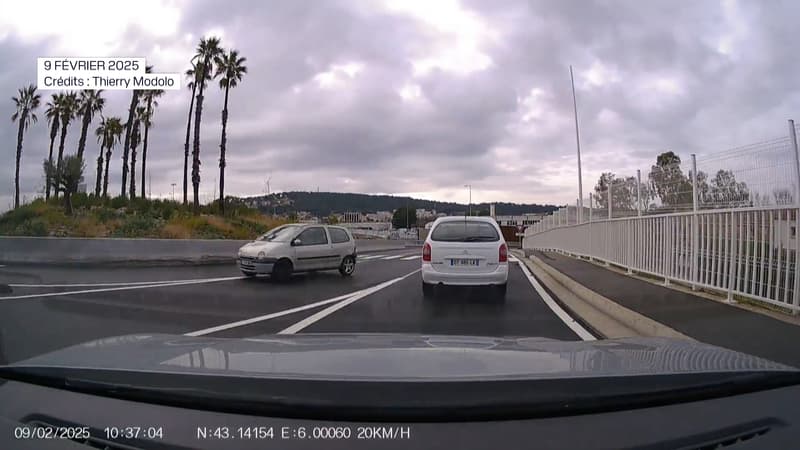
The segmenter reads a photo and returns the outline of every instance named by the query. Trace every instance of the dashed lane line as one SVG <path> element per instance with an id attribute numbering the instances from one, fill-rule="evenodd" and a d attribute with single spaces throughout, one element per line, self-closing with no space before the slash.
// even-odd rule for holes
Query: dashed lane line
<path id="1" fill-rule="evenodd" d="M 125 286 L 148 285 L 178 283 L 208 280 L 206 277 L 201 279 L 166 280 L 139 281 L 121 282 L 89 283 L 74 283 L 52 284 L 7 284 L 11 287 L 24 288 L 58 288 L 81 287 L 102 287 Z"/>
<path id="2" fill-rule="evenodd" d="M 358 258 L 362 260 L 367 260 L 381 258 L 386 256 L 388 255 L 370 255 L 368 256 L 362 256 Z"/>
<path id="3" fill-rule="evenodd" d="M 385 260 L 391 260 L 401 258 L 409 255 L 391 255 L 393 256 L 388 256 L 382 259 Z"/>
<path id="4" fill-rule="evenodd" d="M 365 297 L 403 280 L 408 277 L 422 270 L 418 269 L 407 274 L 366 289 L 349 297 L 292 325 L 277 334 L 294 334 L 345 307 Z"/>
<path id="5" fill-rule="evenodd" d="M 420 255 L 412 255 L 407 257 L 401 258 L 401 260 L 406 261 L 412 260 L 420 258 Z"/>
<path id="6" fill-rule="evenodd" d="M 93 293 L 131 290 L 188 285 L 198 284 L 202 284 L 243 279 L 246 277 L 240 276 L 232 277 L 213 278 L 179 282 L 153 284 L 94 289 L 61 292 L 34 294 L 14 296 L 6 296 L 0 297 L 0 301 L 22 299 L 54 297 Z"/>

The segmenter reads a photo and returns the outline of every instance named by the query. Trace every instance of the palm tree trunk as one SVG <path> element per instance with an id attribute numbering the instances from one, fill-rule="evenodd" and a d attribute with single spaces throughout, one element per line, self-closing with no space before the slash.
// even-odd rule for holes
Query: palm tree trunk
<path id="1" fill-rule="evenodd" d="M 130 173 L 131 177 L 130 182 L 130 188 L 129 193 L 131 199 L 135 198 L 136 192 L 136 171 L 136 158 L 137 154 L 136 150 L 138 146 L 138 138 L 133 141 L 131 145 L 130 160 Z M 134 126 L 132 134 L 136 135 L 139 131 L 139 121 L 137 120 Z"/>
<path id="2" fill-rule="evenodd" d="M 62 125 L 58 155 L 56 169 L 57 174 L 61 173 L 61 168 L 66 135 L 67 133 L 68 121 L 62 121 Z M 56 188 L 54 193 L 54 197 L 57 198 L 58 196 L 59 187 L 56 183 Z"/>
<path id="3" fill-rule="evenodd" d="M 188 201 L 188 165 L 189 151 L 192 117 L 193 110 L 196 92 L 196 82 L 195 82 L 192 89 L 192 93 L 188 115 L 184 151 L 183 183 L 183 204 L 186 205 Z"/>
<path id="4" fill-rule="evenodd" d="M 122 174 L 121 195 L 123 198 L 126 194 L 125 192 L 127 185 L 128 165 L 128 161 L 130 146 L 131 132 L 133 124 L 135 111 L 138 100 L 138 91 L 134 90 L 132 93 L 131 102 L 129 108 L 129 114 L 125 129 L 125 137 L 123 147 L 123 161 Z"/>
<path id="5" fill-rule="evenodd" d="M 220 169 L 219 180 L 219 189 L 220 193 L 219 198 L 220 213 L 224 216 L 225 212 L 224 203 L 224 175 L 226 164 L 226 130 L 228 115 L 229 86 L 226 86 L 225 93 L 224 105 L 222 113 L 222 126 L 220 150 L 219 169 Z"/>
<path id="6" fill-rule="evenodd" d="M 112 154 L 110 145 L 107 149 L 105 163 L 104 175 L 103 184 L 103 197 L 107 197 L 107 193 L 109 173 L 109 165 L 111 158 Z"/>
<path id="7" fill-rule="evenodd" d="M 77 156 L 82 160 L 84 154 L 86 142 L 86 137 L 91 120 L 90 112 L 88 107 L 87 107 L 82 120 L 82 125 L 81 132 L 79 140 L 77 152 Z"/>
<path id="8" fill-rule="evenodd" d="M 19 207 L 19 172 L 21 159 L 23 138 L 24 130 L 24 123 L 27 118 L 24 113 L 19 119 L 19 125 L 17 141 L 16 156 L 15 184 L 15 194 L 14 207 L 15 209 Z"/>
<path id="9" fill-rule="evenodd" d="M 142 157 L 141 178 L 141 197 L 146 198 L 145 194 L 146 170 L 146 161 L 148 142 L 149 129 L 150 123 L 150 119 L 152 104 L 152 97 L 148 97 L 147 114 L 147 120 L 145 123 L 145 129 L 143 141 Z"/>
<path id="10" fill-rule="evenodd" d="M 197 97 L 197 101 L 195 109 L 194 138 L 193 145 L 193 158 L 192 173 L 193 195 L 193 207 L 195 216 L 199 214 L 199 194 L 200 172 L 200 161 L 199 157 L 200 149 L 200 128 L 202 112 L 204 85 L 201 84 Z M 204 79 L 205 74 L 202 74 L 200 79 Z M 204 72 L 206 65 L 204 65 Z"/>
<path id="11" fill-rule="evenodd" d="M 97 159 L 96 183 L 95 190 L 95 196 L 99 197 L 101 193 L 102 182 L 103 172 L 103 152 L 104 148 L 101 144 L 99 155 Z"/>
<path id="12" fill-rule="evenodd" d="M 52 167 L 53 160 L 53 151 L 55 139 L 58 133 L 58 123 L 55 118 L 51 126 L 50 138 L 49 155 L 48 161 Z M 46 196 L 45 201 L 49 200 L 50 197 L 51 181 L 48 174 L 46 174 L 46 186 L 45 188 L 46 192 Z"/>

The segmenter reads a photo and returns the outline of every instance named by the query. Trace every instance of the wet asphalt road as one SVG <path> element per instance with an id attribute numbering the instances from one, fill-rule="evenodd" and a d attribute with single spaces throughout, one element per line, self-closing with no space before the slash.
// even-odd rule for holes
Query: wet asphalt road
<path id="1" fill-rule="evenodd" d="M 576 340 L 578 336 L 553 313 L 536 291 L 516 262 L 511 263 L 506 301 L 500 301 L 482 288 L 445 289 L 432 299 L 423 297 L 421 288 L 419 248 L 364 254 L 353 276 L 345 279 L 335 271 L 295 275 L 290 282 L 278 283 L 265 276 L 247 280 L 234 265 L 122 268 L 86 268 L 18 266 L 0 267 L 0 282 L 11 285 L 12 293 L 0 293 L 0 361 L 12 362 L 71 345 L 103 337 L 139 333 L 193 333 L 216 337 L 242 338 L 283 332 L 387 332 L 503 336 L 541 336 L 558 339 Z"/>

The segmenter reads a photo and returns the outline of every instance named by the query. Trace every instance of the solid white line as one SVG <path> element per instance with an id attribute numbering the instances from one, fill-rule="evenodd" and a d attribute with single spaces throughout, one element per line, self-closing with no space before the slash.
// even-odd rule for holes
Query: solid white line
<path id="1" fill-rule="evenodd" d="M 379 258 L 387 256 L 388 255 L 368 255 L 370 256 L 365 256 L 359 257 L 359 259 L 366 260 Z"/>
<path id="2" fill-rule="evenodd" d="M 531 284 L 549 308 L 574 332 L 584 341 L 593 341 L 597 339 L 579 323 L 572 318 L 568 313 L 561 308 L 545 290 L 531 273 L 523 262 L 519 260 L 519 266 L 528 279 Z"/>
<path id="3" fill-rule="evenodd" d="M 416 259 L 420 258 L 420 255 L 412 255 L 414 256 L 410 256 L 403 258 L 402 259 L 402 260 L 407 261 Z"/>
<path id="4" fill-rule="evenodd" d="M 397 259 L 408 255 L 391 255 L 393 256 L 388 256 L 382 259 L 385 260 L 390 260 Z"/>
<path id="5" fill-rule="evenodd" d="M 313 308 L 345 299 L 364 291 L 365 289 L 357 291 L 333 298 L 281 311 L 239 321 L 221 325 L 209 328 L 184 334 L 187 336 L 201 336 L 237 327 L 239 327 L 275 318 Z"/>
<path id="6" fill-rule="evenodd" d="M 33 288 L 49 288 L 72 287 L 103 287 L 124 286 L 147 285 L 170 283 L 177 283 L 197 281 L 203 281 L 207 279 L 186 279 L 182 280 L 155 280 L 151 281 L 119 282 L 97 283 L 83 283 L 61 284 L 9 284 L 10 287 Z"/>
<path id="7" fill-rule="evenodd" d="M 418 269 L 403 276 L 382 283 L 364 290 L 359 293 L 339 302 L 300 321 L 279 332 L 278 334 L 294 334 L 303 329 L 343 308 L 363 298 L 402 280 L 422 270 Z"/>
<path id="8" fill-rule="evenodd" d="M 132 290 L 160 287 L 166 287 L 217 282 L 241 279 L 246 278 L 242 276 L 233 277 L 215 278 L 199 280 L 180 282 L 167 283 L 143 285 L 129 286 L 110 288 L 72 291 L 14 296 L 6 296 L 0 297 L 0 301 L 7 300 L 36 298 L 60 296 L 105 292 Z"/>

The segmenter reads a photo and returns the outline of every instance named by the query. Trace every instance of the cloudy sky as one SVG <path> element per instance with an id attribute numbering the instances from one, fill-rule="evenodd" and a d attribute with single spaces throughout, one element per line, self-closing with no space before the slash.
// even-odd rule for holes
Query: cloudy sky
<path id="1" fill-rule="evenodd" d="M 540 1 L 484 0 L 318 1 L 304 0 L 81 2 L 3 1 L 0 23 L 0 108 L 0 171 L 0 209 L 7 209 L 12 199 L 16 126 L 9 119 L 14 110 L 10 98 L 19 87 L 35 82 L 37 56 L 142 56 L 160 72 L 184 72 L 200 37 L 214 35 L 247 58 L 248 74 L 231 94 L 226 192 L 236 195 L 261 194 L 271 172 L 271 190 L 311 190 L 403 194 L 442 200 L 467 201 L 465 183 L 473 184 L 473 201 L 572 203 L 578 194 L 569 64 L 574 66 L 581 129 L 585 193 L 603 170 L 630 174 L 651 164 L 656 154 L 669 148 L 685 156 L 712 152 L 786 134 L 786 121 L 800 110 L 800 89 L 796 26 L 800 5 L 792 1 Z M 169 196 L 174 182 L 177 197 L 181 189 L 184 134 L 190 93 L 185 90 L 166 92 L 155 115 L 148 156 L 152 195 Z M 203 201 L 213 196 L 217 167 L 222 95 L 214 83 L 205 101 L 201 145 Z M 29 198 L 42 188 L 41 162 L 48 150 L 47 123 L 42 119 L 25 134 L 21 182 L 23 195 Z M 106 116 L 126 116 L 129 92 L 107 92 Z M 111 164 L 111 192 L 119 192 L 122 148 L 118 145 Z M 93 187 L 96 143 L 90 140 L 87 182 Z M 77 123 L 69 129 L 66 151 L 75 152 L 80 127 Z M 53 91 L 42 91 L 44 103 Z"/>

